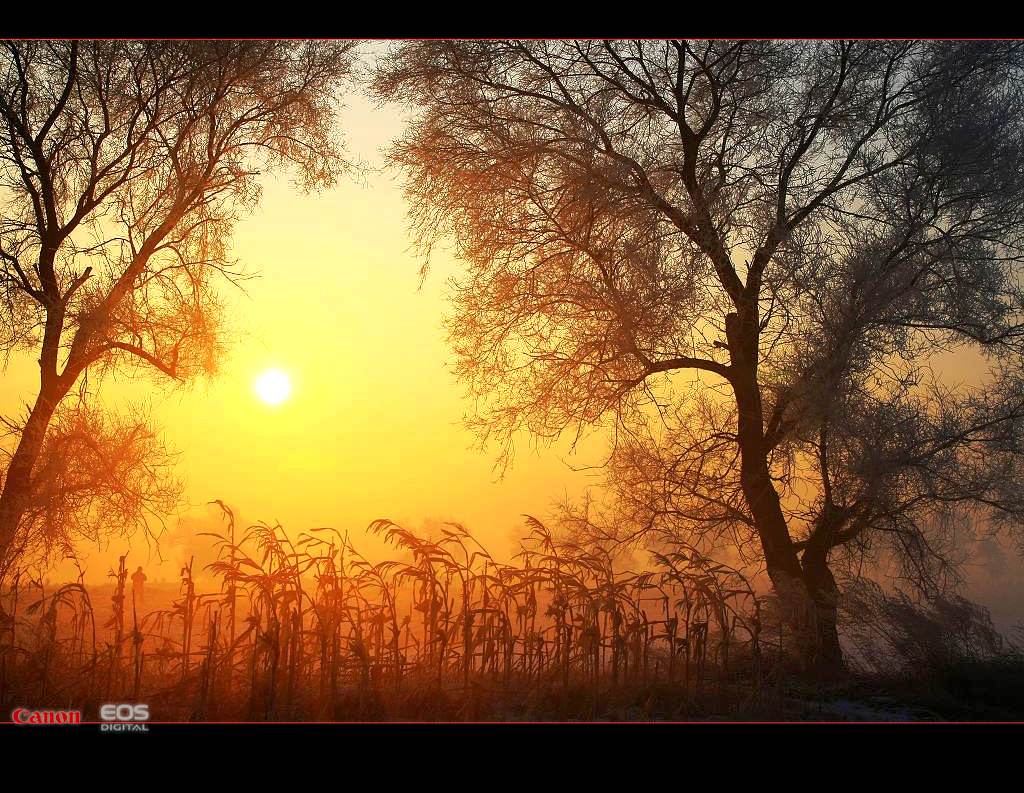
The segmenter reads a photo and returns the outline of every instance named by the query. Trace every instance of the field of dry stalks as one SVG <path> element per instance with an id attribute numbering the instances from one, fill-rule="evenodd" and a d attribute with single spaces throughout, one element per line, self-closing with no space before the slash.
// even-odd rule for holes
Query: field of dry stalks
<path id="1" fill-rule="evenodd" d="M 208 570 L 220 584 L 213 592 L 199 592 L 191 563 L 182 569 L 178 593 L 160 608 L 134 603 L 124 556 L 101 603 L 80 580 L 51 589 L 22 573 L 3 592 L 0 638 L 0 703 L 83 707 L 87 714 L 108 701 L 148 702 L 156 720 L 356 720 L 671 719 L 750 708 L 768 691 L 785 649 L 785 635 L 772 615 L 771 600 L 757 596 L 743 575 L 684 546 L 652 554 L 649 567 L 641 572 L 617 570 L 608 551 L 557 540 L 541 522 L 532 519 L 513 564 L 498 563 L 461 525 L 449 524 L 439 541 L 429 541 L 387 520 L 373 523 L 369 530 L 385 537 L 399 559 L 370 564 L 342 533 L 327 528 L 301 534 L 293 544 L 281 527 L 259 524 L 240 532 L 226 507 L 224 531 L 205 535 L 219 552 Z"/>
<path id="2" fill-rule="evenodd" d="M 0 593 L 0 710 L 23 706 L 79 709 L 93 720 L 104 702 L 147 702 L 153 720 L 286 721 L 407 721 L 1018 718 L 1024 713 L 1024 657 L 993 628 L 986 611 L 956 596 L 923 605 L 884 594 L 876 584 L 850 584 L 845 600 L 851 656 L 869 673 L 840 684 L 811 683 L 793 671 L 789 642 L 772 595 L 757 592 L 742 573 L 681 545 L 651 553 L 642 571 L 624 570 L 608 547 L 559 539 L 541 522 L 528 517 L 526 535 L 510 563 L 500 563 L 460 524 L 446 524 L 439 538 L 427 539 L 384 519 L 368 527 L 393 549 L 392 559 L 371 564 L 338 530 L 318 528 L 292 541 L 282 527 L 260 523 L 240 531 L 224 505 L 224 530 L 201 535 L 216 549 L 202 592 L 192 561 L 181 570 L 179 585 L 148 584 L 141 604 L 134 597 L 125 556 L 104 588 L 79 581 L 51 587 L 24 571 L 16 572 Z"/>

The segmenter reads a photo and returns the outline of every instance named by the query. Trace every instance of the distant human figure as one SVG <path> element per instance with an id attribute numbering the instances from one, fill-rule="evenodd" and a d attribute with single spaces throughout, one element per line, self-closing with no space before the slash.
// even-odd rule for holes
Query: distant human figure
<path id="1" fill-rule="evenodd" d="M 147 579 L 140 565 L 132 576 L 133 588 L 136 603 L 141 604 L 144 602 L 144 583 Z"/>

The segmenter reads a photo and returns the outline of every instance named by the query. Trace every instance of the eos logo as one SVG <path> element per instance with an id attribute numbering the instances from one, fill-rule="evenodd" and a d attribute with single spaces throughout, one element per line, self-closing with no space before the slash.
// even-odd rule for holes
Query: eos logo
<path id="1" fill-rule="evenodd" d="M 133 731 L 148 732 L 148 726 L 144 722 L 149 720 L 149 708 L 147 704 L 134 704 L 122 703 L 120 704 L 105 704 L 100 709 L 100 717 L 104 723 L 101 723 L 100 728 L 102 732 L 120 732 Z"/>

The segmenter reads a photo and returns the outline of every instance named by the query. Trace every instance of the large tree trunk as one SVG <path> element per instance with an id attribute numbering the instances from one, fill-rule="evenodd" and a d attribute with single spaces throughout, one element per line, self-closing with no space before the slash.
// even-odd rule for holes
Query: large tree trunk
<path id="1" fill-rule="evenodd" d="M 756 318 L 743 325 L 736 314 L 727 317 L 726 328 L 733 363 L 731 379 L 738 411 L 737 439 L 741 455 L 741 486 L 761 541 L 767 572 L 782 608 L 784 618 L 794 638 L 799 656 L 806 671 L 818 674 L 833 674 L 843 668 L 837 625 L 837 592 L 834 579 L 827 565 L 827 545 L 822 553 L 805 554 L 803 565 L 794 545 L 768 465 L 768 450 L 765 443 L 762 403 L 757 377 L 757 340 Z"/>
<path id="2" fill-rule="evenodd" d="M 40 375 L 40 388 L 5 475 L 0 500 L 0 580 L 5 575 L 13 560 L 12 552 L 19 528 L 32 497 L 32 475 L 42 450 L 46 433 L 57 406 L 68 392 L 75 377 L 61 377 L 58 373 L 58 362 L 65 317 L 65 303 L 61 295 L 54 272 L 57 245 L 48 239 L 43 246 L 38 265 L 43 290 L 48 295 L 45 326 L 39 357 Z"/>
<path id="3" fill-rule="evenodd" d="M 821 546 L 812 545 L 804 552 L 802 560 L 803 578 L 813 607 L 812 616 L 812 623 L 814 643 L 814 654 L 812 659 L 815 669 L 824 674 L 831 674 L 842 671 L 844 667 L 841 648 L 839 643 L 837 614 L 838 610 L 838 588 L 827 561 L 828 544 Z"/>
<path id="4" fill-rule="evenodd" d="M 815 588 L 804 575 L 797 578 L 769 567 L 768 572 L 781 605 L 785 621 L 791 632 L 797 653 L 804 671 L 818 676 L 829 677 L 842 673 L 845 669 L 838 633 L 837 612 L 837 590 L 834 585 Z M 825 567 L 824 573 L 831 582 L 832 574 Z"/>
<path id="5" fill-rule="evenodd" d="M 0 578 L 5 573 L 11 562 L 12 546 L 16 539 L 19 526 L 30 503 L 32 486 L 32 474 L 42 449 L 45 435 L 54 412 L 63 395 L 56 386 L 44 386 L 39 393 L 23 430 L 16 450 L 7 469 L 0 498 Z"/>

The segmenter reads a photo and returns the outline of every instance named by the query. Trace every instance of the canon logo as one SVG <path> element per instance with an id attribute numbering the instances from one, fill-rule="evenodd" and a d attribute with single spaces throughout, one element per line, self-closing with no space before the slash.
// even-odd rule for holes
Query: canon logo
<path id="1" fill-rule="evenodd" d="M 81 711 L 73 710 L 34 710 L 18 707 L 11 712 L 11 719 L 15 724 L 24 725 L 68 725 L 81 723 Z"/>

